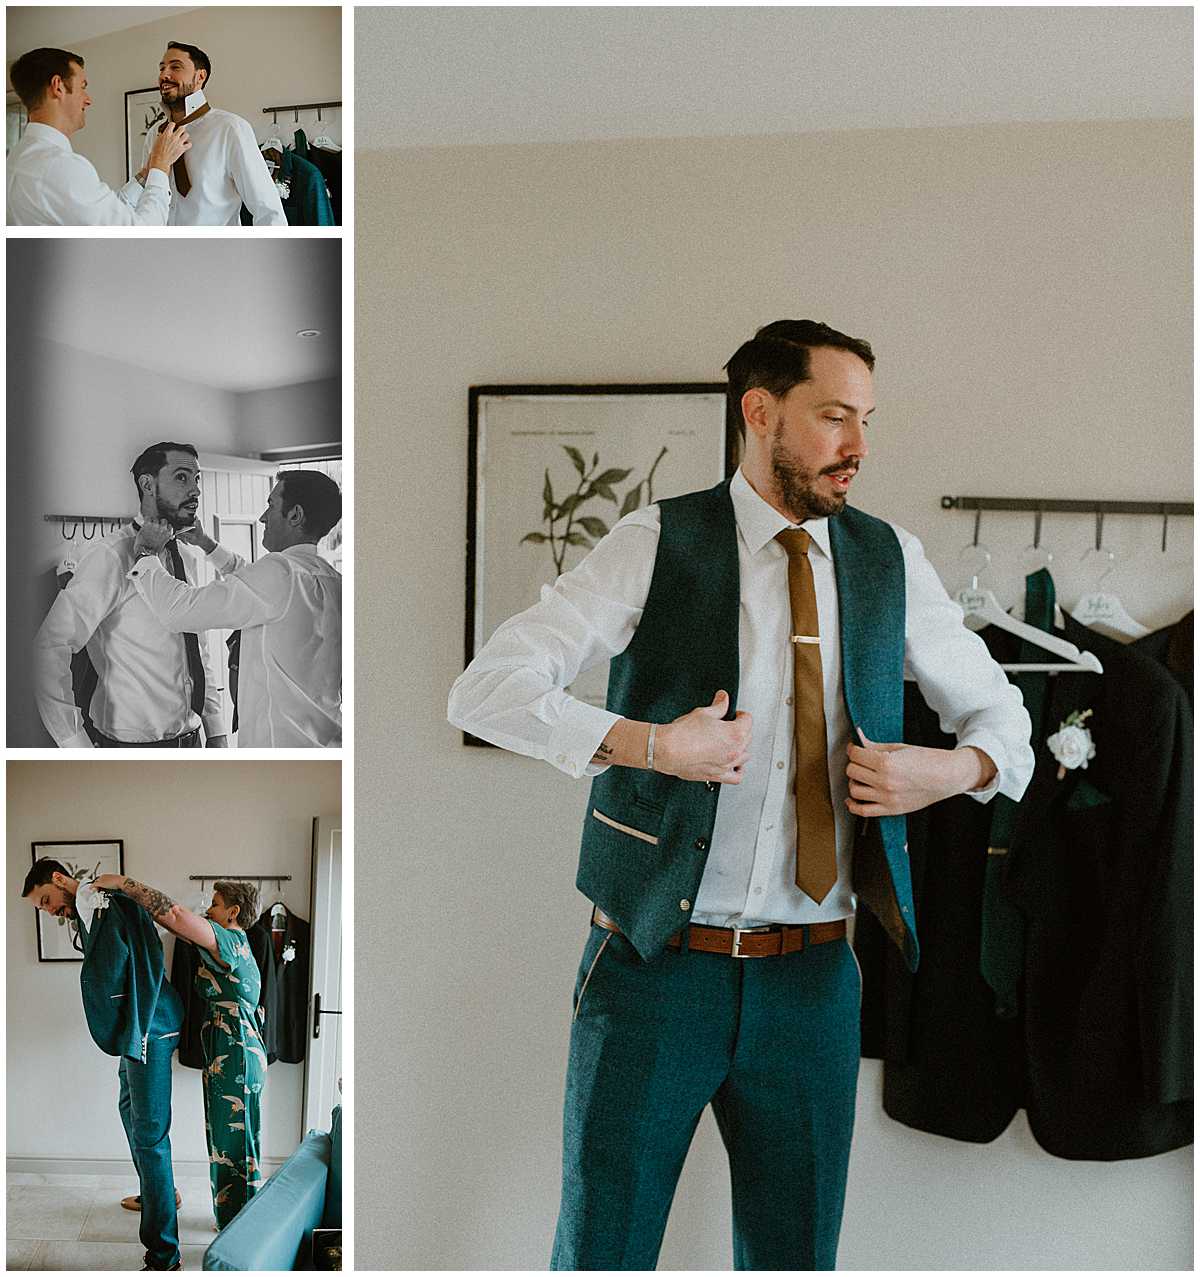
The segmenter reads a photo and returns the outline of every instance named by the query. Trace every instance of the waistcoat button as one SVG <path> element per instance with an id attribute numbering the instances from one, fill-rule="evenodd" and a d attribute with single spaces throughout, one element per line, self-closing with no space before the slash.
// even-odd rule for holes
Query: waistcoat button
<path id="1" fill-rule="evenodd" d="M 694 844 L 695 848 L 700 851 L 705 851 L 708 847 L 708 840 L 702 837 L 696 840 Z"/>
<path id="2" fill-rule="evenodd" d="M 691 906 L 691 902 L 686 899 L 680 900 L 680 909 L 685 912 L 690 910 Z"/>

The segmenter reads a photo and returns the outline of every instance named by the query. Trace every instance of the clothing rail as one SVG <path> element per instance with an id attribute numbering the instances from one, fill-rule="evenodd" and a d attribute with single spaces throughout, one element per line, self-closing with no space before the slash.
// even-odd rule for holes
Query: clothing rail
<path id="1" fill-rule="evenodd" d="M 1016 498 L 1006 498 L 942 495 L 941 508 L 975 511 L 973 544 L 978 545 L 982 511 L 1035 513 L 1034 547 L 1039 547 L 1043 514 L 1048 513 L 1077 513 L 1092 514 L 1096 517 L 1095 549 L 1101 550 L 1105 514 L 1152 515 L 1163 518 L 1161 549 L 1166 552 L 1168 520 L 1172 516 L 1194 517 L 1194 502 L 1141 501 Z"/>
<path id="2" fill-rule="evenodd" d="M 292 880 L 292 875 L 286 874 L 257 874 L 235 873 L 212 873 L 208 874 L 189 874 L 189 881 L 209 882 L 220 879 L 231 881 L 237 880 L 250 881 L 261 881 L 283 882 Z"/>
<path id="3" fill-rule="evenodd" d="M 1193 516 L 1194 502 L 1182 502 L 1053 499 L 1005 498 L 942 495 L 940 508 L 949 509 L 1020 512 L 1167 515 Z"/>
<path id="4" fill-rule="evenodd" d="M 341 109 L 342 105 L 341 101 L 327 101 L 310 103 L 262 107 L 262 114 L 273 114 L 290 110 L 296 112 L 303 110 Z"/>
<path id="5" fill-rule="evenodd" d="M 122 515 L 118 516 L 90 514 L 44 514 L 44 521 L 65 523 L 70 522 L 85 522 L 123 524 L 132 522 L 136 516 L 130 515 Z"/>

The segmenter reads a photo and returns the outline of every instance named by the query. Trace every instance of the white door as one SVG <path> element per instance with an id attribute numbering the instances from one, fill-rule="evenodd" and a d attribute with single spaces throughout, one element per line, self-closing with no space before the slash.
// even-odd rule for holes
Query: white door
<path id="1" fill-rule="evenodd" d="M 342 991 L 341 968 L 342 931 L 341 886 L 341 840 L 340 817 L 315 817 L 313 823 L 311 910 L 311 981 L 308 1008 L 308 1042 L 304 1095 L 304 1130 L 328 1130 L 333 1107 L 341 1102 L 340 1084 L 342 1065 Z"/>

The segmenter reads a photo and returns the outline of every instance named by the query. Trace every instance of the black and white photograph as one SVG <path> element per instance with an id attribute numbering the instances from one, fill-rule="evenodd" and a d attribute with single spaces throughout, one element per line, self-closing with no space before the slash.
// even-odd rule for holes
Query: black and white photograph
<path id="1" fill-rule="evenodd" d="M 162 238 L 151 241 L 8 240 L 8 744 L 12 746 L 317 748 L 341 745 L 341 244 L 330 240 L 200 240 L 184 243 Z"/>
<path id="2" fill-rule="evenodd" d="M 6 7 L 8 83 L 6 106 L 7 224 L 11 226 L 198 227 L 334 227 L 341 224 L 343 127 L 340 6 L 71 7 L 29 5 Z"/>

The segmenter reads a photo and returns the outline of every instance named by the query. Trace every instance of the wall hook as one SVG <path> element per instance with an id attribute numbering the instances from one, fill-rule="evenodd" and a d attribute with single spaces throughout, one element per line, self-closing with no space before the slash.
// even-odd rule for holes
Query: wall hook
<path id="1" fill-rule="evenodd" d="M 90 540 L 94 538 L 97 530 L 97 524 L 93 521 L 90 534 L 88 531 L 86 522 L 83 523 L 81 530 L 81 534 L 84 540 Z"/>
<path id="2" fill-rule="evenodd" d="M 975 512 L 974 528 L 972 544 L 973 547 L 978 547 L 979 543 L 981 523 L 982 509 L 978 507 Z"/>
<path id="3" fill-rule="evenodd" d="M 1100 510 L 1096 510 L 1095 550 L 1099 551 L 1102 549 L 1102 540 L 1103 530 L 1104 512 Z"/>
<path id="4" fill-rule="evenodd" d="M 1033 544 L 1033 549 L 1039 549 L 1042 526 L 1043 512 L 1040 505 L 1035 514 L 1035 520 Z"/>

